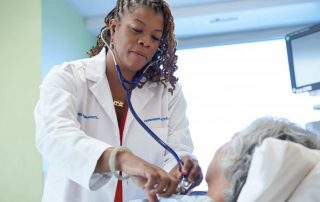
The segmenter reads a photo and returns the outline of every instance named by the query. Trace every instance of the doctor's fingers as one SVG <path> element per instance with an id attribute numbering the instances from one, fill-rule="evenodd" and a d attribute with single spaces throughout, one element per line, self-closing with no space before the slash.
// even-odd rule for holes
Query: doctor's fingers
<path id="1" fill-rule="evenodd" d="M 182 156 L 181 159 L 183 162 L 183 166 L 181 170 L 181 172 L 178 165 L 174 166 L 169 173 L 178 179 L 182 179 L 183 176 L 188 176 L 192 169 L 194 165 L 193 158 L 190 156 Z M 197 162 L 196 164 L 198 164 Z"/>
<path id="2" fill-rule="evenodd" d="M 184 176 L 188 176 L 188 180 L 189 182 L 193 182 L 197 185 L 200 184 L 203 179 L 203 174 L 200 166 L 197 160 L 193 158 L 190 156 L 183 156 L 182 159 L 184 163 L 182 170 L 182 175 Z"/>
<path id="3" fill-rule="evenodd" d="M 151 194 L 148 193 L 147 196 L 147 201 L 150 202 L 159 202 L 158 197 L 157 199 L 157 195 Z"/>
<path id="4" fill-rule="evenodd" d="M 169 196 L 174 193 L 178 184 L 178 180 L 167 173 L 163 170 L 162 169 L 158 169 L 157 172 L 157 174 L 148 176 L 148 180 L 145 186 L 146 190 L 151 194 L 158 194 L 161 196 Z"/>
<path id="5" fill-rule="evenodd" d="M 179 181 L 175 178 L 171 176 L 171 179 L 168 183 L 164 189 L 163 188 L 161 193 L 161 190 L 158 195 L 162 197 L 168 197 L 175 193 L 176 193 L 177 188 Z"/>

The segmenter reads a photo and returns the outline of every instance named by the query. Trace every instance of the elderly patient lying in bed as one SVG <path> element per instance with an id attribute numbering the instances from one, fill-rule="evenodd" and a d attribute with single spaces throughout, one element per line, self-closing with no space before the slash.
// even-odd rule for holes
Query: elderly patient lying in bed
<path id="1" fill-rule="evenodd" d="M 208 168 L 206 175 L 206 181 L 208 185 L 208 189 L 207 194 L 201 196 L 181 195 L 175 195 L 169 198 L 161 198 L 160 201 L 172 202 L 176 201 L 215 202 L 230 202 L 241 201 L 245 202 L 272 201 L 304 201 L 301 194 L 291 194 L 295 191 L 299 191 L 299 185 L 304 186 L 309 186 L 306 190 L 310 190 L 310 179 L 307 183 L 302 183 L 303 179 L 310 173 L 312 169 L 320 160 L 320 144 L 319 140 L 315 135 L 284 119 L 278 119 L 270 117 L 263 117 L 255 121 L 242 131 L 234 135 L 231 141 L 220 147 L 214 156 Z M 320 162 L 317 173 L 312 178 L 317 177 L 316 183 L 320 182 Z M 144 201 L 149 201 L 148 200 L 136 200 L 133 202 Z M 315 198 L 308 201 L 318 201 Z"/>

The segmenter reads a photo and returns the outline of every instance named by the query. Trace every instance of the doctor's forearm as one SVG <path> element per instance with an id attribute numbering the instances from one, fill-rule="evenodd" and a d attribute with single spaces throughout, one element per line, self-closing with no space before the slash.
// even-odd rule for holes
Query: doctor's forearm
<path id="1" fill-rule="evenodd" d="M 93 172 L 97 173 L 106 172 L 110 172 L 109 161 L 110 156 L 113 149 L 114 148 L 109 148 L 105 150 L 100 157 L 96 165 L 95 171 Z"/>

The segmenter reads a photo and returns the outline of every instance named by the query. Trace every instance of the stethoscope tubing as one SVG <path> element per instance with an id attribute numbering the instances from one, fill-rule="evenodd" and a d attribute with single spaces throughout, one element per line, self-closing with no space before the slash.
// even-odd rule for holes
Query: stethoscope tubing
<path id="1" fill-rule="evenodd" d="M 122 86 L 126 93 L 126 99 L 130 110 L 134 117 L 138 122 L 149 134 L 152 137 L 162 146 L 169 152 L 173 155 L 177 162 L 179 167 L 180 172 L 182 171 L 183 163 L 183 162 L 172 148 L 164 142 L 146 125 L 137 114 L 134 109 L 131 102 L 131 93 L 133 89 L 137 87 L 144 75 L 144 73 L 149 67 L 152 63 L 147 66 L 144 70 L 139 72 L 139 73 L 133 81 L 128 81 L 124 78 L 122 74 L 119 66 L 116 61 L 115 56 L 113 52 L 108 44 L 103 37 L 103 32 L 108 28 L 104 28 L 101 32 L 101 38 L 105 45 L 106 50 L 110 50 L 115 66 L 115 70 L 117 73 L 118 78 Z M 129 86 L 128 88 L 126 85 L 127 83 Z"/>
<path id="2" fill-rule="evenodd" d="M 140 82 L 143 76 L 143 73 L 142 73 L 136 77 L 133 81 L 127 81 L 123 76 L 121 73 L 119 66 L 115 63 L 115 69 L 116 71 L 121 84 L 124 89 L 126 93 L 126 100 L 128 104 L 129 109 L 136 120 L 148 133 L 151 137 L 155 140 L 164 148 L 173 155 L 176 160 L 178 163 L 179 168 L 180 172 L 182 170 L 183 162 L 172 148 L 162 140 L 144 123 L 135 111 L 131 101 L 131 96 L 132 90 L 136 88 Z M 132 86 L 128 87 L 127 88 L 126 84 L 130 84 Z"/>
<path id="3" fill-rule="evenodd" d="M 119 66 L 116 61 L 114 54 L 107 42 L 105 41 L 103 37 L 103 32 L 108 29 L 107 28 L 106 26 L 101 32 L 101 38 L 105 45 L 106 50 L 110 50 L 115 66 L 115 70 L 117 73 L 118 78 L 126 94 L 126 100 L 128 104 L 128 106 L 132 114 L 136 120 L 148 133 L 155 140 L 164 148 L 170 153 L 173 155 L 177 162 L 179 167 L 179 171 L 181 172 L 184 163 L 183 162 L 172 148 L 158 137 L 141 119 L 135 111 L 133 106 L 132 105 L 131 100 L 131 96 L 132 92 L 139 84 L 144 75 L 144 72 L 149 68 L 152 63 L 149 64 L 143 71 L 139 71 L 133 81 L 128 81 L 124 78 L 122 74 Z M 186 193 L 192 188 L 193 183 L 189 183 L 186 176 L 183 176 L 182 180 L 180 183 L 178 187 L 179 189 L 179 193 L 185 194 Z"/>

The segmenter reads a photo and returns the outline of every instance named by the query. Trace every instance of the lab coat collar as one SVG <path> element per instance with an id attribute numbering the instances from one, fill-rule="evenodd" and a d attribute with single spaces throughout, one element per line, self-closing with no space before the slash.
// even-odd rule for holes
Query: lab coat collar
<path id="1" fill-rule="evenodd" d="M 106 52 L 105 48 L 101 48 L 103 49 L 98 54 L 93 57 L 88 59 L 88 62 L 86 70 L 86 78 L 92 81 L 96 82 L 102 78 L 105 77 L 106 63 Z"/>
<path id="2" fill-rule="evenodd" d="M 106 64 L 106 51 L 105 46 L 97 55 L 93 57 L 88 59 L 89 61 L 89 62 L 86 69 L 86 78 L 92 81 L 96 82 L 103 78 L 105 78 Z M 147 82 L 144 86 L 143 88 L 152 88 L 157 86 L 159 84 L 155 82 Z"/>
<path id="3" fill-rule="evenodd" d="M 109 85 L 106 79 L 105 71 L 106 65 L 106 55 L 105 48 L 103 48 L 98 55 L 91 58 L 89 58 L 89 62 L 86 69 L 86 78 L 94 82 L 90 89 L 97 99 L 100 104 L 106 112 L 111 118 L 113 122 L 114 127 L 118 127 L 115 110 L 114 110 L 111 92 Z M 155 82 L 147 82 L 141 89 L 137 87 L 137 88 L 133 90 L 132 94 L 131 99 L 132 104 L 137 114 L 141 114 L 141 112 L 154 95 L 154 90 L 159 84 Z M 129 127 L 134 119 L 133 115 L 129 112 L 126 120 L 125 131 L 125 134 Z M 104 91 L 106 93 L 100 93 Z M 123 140 L 125 142 L 125 136 Z"/>

